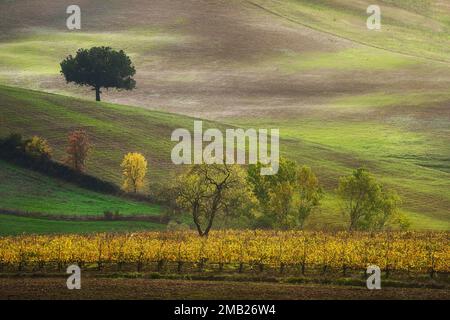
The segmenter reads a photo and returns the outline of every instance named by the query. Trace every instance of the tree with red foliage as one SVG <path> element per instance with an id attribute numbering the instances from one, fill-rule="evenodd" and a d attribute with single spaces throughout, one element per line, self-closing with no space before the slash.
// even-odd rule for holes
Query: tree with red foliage
<path id="1" fill-rule="evenodd" d="M 88 135 L 85 130 L 79 129 L 81 130 L 75 130 L 69 134 L 68 139 L 68 146 L 66 150 L 68 155 L 65 161 L 67 165 L 71 167 L 75 170 L 80 172 L 84 171 L 87 157 L 92 147 L 89 141 Z"/>

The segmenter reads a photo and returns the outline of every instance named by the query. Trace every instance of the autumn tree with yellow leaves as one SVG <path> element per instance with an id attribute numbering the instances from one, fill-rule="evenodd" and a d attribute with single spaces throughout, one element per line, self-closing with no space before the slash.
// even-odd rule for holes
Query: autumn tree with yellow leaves
<path id="1" fill-rule="evenodd" d="M 33 136 L 32 138 L 25 143 L 25 152 L 30 155 L 37 158 L 43 158 L 50 159 L 52 155 L 52 150 L 47 141 L 47 140 L 41 137 L 37 136 Z"/>
<path id="2" fill-rule="evenodd" d="M 144 179 L 146 175 L 147 171 L 147 162 L 145 158 L 142 154 L 134 152 L 135 153 L 129 153 L 124 156 L 121 166 L 122 169 L 123 179 L 122 189 L 128 192 L 132 192 L 136 193 L 144 184 Z"/>

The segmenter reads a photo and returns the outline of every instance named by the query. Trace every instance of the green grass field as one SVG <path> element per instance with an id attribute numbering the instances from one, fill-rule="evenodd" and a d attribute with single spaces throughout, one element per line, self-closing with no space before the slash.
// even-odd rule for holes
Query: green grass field
<path id="1" fill-rule="evenodd" d="M 48 177 L 42 174 L 15 166 L 9 164 L 0 160 L 0 191 L 1 195 L 0 202 L 0 209 L 9 210 L 18 210 L 26 212 L 78 216 L 88 215 L 93 216 L 102 216 L 105 211 L 118 212 L 123 216 L 136 214 L 158 216 L 161 212 L 161 208 L 156 205 L 151 205 L 139 202 L 132 201 L 83 189 L 66 182 Z"/>
<path id="2" fill-rule="evenodd" d="M 307 228 L 337 228 L 345 225 L 335 193 L 339 177 L 361 166 L 367 167 L 384 183 L 399 192 L 403 199 L 402 211 L 409 217 L 414 229 L 450 230 L 450 50 L 450 9 L 443 1 L 370 0 L 238 0 L 230 2 L 210 1 L 206 12 L 204 2 L 175 0 L 170 2 L 135 0 L 124 3 L 114 0 L 107 9 L 96 3 L 84 4 L 87 14 L 81 31 L 69 32 L 58 15 L 67 1 L 54 6 L 46 0 L 25 0 L 20 12 L 0 3 L 0 9 L 7 13 L 0 26 L 0 136 L 16 131 L 28 137 L 36 134 L 47 138 L 54 149 L 56 161 L 63 159 L 67 133 L 74 128 L 86 128 L 95 146 L 87 167 L 88 173 L 120 185 L 120 162 L 124 154 L 131 151 L 142 152 L 149 161 L 149 173 L 144 192 L 148 192 L 154 183 L 168 181 L 179 168 L 172 165 L 170 135 L 175 128 L 193 129 L 193 117 L 211 120 L 205 126 L 223 127 L 280 128 L 282 154 L 312 167 L 318 175 L 327 193 L 321 209 L 308 223 Z M 93 91 L 65 84 L 59 72 L 58 63 L 78 47 L 106 45 L 125 50 L 136 64 L 138 88 L 131 92 L 104 91 L 102 103 L 93 102 Z M 369 4 L 380 4 L 382 11 L 382 31 L 369 31 L 366 27 L 366 9 Z M 77 199 L 71 210 L 97 211 L 95 206 L 82 206 Z M 17 195 L 7 200 L 14 206 L 29 203 Z M 19 87 L 62 94 L 62 95 L 26 90 Z"/>
<path id="3" fill-rule="evenodd" d="M 103 217 L 104 211 L 118 212 L 123 216 L 135 214 L 157 216 L 161 213 L 161 208 L 156 205 L 152 205 L 94 192 L 74 186 L 69 183 L 48 177 L 42 174 L 0 161 L 0 209 L 18 211 L 25 213 L 53 215 L 61 216 L 66 215 L 82 217 L 84 215 Z M 0 235 L 38 234 L 59 233 L 85 233 L 108 232 L 129 232 L 151 230 L 164 230 L 166 226 L 162 224 L 145 221 L 67 221 L 51 220 L 51 217 L 45 218 L 39 218 L 0 214 Z"/>
<path id="4" fill-rule="evenodd" d="M 166 225 L 144 221 L 58 221 L 45 219 L 22 217 L 6 215 L 0 214 L 0 236 L 27 234 L 55 234 L 78 233 L 83 234 L 87 233 L 110 232 L 126 232 L 164 230 Z"/>

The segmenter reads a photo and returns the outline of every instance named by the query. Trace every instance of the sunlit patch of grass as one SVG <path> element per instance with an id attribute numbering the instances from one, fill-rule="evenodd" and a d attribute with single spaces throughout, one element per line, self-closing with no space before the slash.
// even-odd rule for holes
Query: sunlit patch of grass
<path id="1" fill-rule="evenodd" d="M 426 137 L 418 133 L 408 132 L 391 126 L 374 123 L 360 122 L 349 123 L 334 121 L 321 121 L 305 119 L 286 124 L 281 131 L 283 136 L 287 138 L 298 138 L 345 151 L 366 154 L 375 154 L 379 156 L 395 155 L 404 154 L 412 151 L 423 154 L 429 151 L 429 146 Z"/>
<path id="2" fill-rule="evenodd" d="M 138 61 L 144 61 L 149 52 L 153 49 L 173 43 L 178 43 L 183 40 L 181 36 L 160 31 L 136 29 L 118 33 L 59 32 L 50 30 L 42 30 L 36 31 L 28 35 L 6 42 L 0 43 L 0 74 L 5 73 L 6 78 L 11 71 L 17 70 L 22 73 L 31 74 L 53 75 L 59 73 L 59 66 L 58 62 L 65 58 L 68 54 L 75 54 L 79 48 L 89 48 L 95 46 L 110 46 L 117 50 L 121 49 L 126 51 L 132 59 L 134 58 Z"/>
<path id="3" fill-rule="evenodd" d="M 408 218 L 411 225 L 411 228 L 416 229 L 427 230 L 431 230 L 446 231 L 450 230 L 450 222 L 447 220 L 438 219 L 422 214 L 415 212 L 408 211 L 404 212 Z"/>
<path id="4" fill-rule="evenodd" d="M 283 72 L 288 73 L 293 73 L 301 71 L 314 70 L 337 70 L 341 71 L 362 70 L 388 70 L 405 67 L 419 63 L 419 61 L 396 54 L 381 50 L 362 48 L 352 48 L 334 52 L 317 52 L 298 54 L 285 54 L 281 57 L 274 59 L 274 63 L 280 67 Z"/>
<path id="5" fill-rule="evenodd" d="M 369 1 L 349 0 L 290 0 L 282 1 L 260 0 L 251 0 L 263 7 L 300 24 L 324 31 L 374 47 L 382 48 L 410 55 L 450 62 L 448 47 L 450 40 L 450 25 L 447 11 L 439 5 L 437 1 L 432 2 L 400 0 L 385 0 L 380 5 L 382 9 L 382 29 L 377 32 L 367 29 L 366 25 L 367 15 L 366 10 L 368 6 L 375 3 Z"/>
<path id="6" fill-rule="evenodd" d="M 428 107 L 433 104 L 450 101 L 450 92 L 414 92 L 388 93 L 380 92 L 378 93 L 373 93 L 361 95 L 352 95 L 335 99 L 330 101 L 330 105 L 334 105 L 339 107 L 362 108 L 371 108 L 393 106 L 410 106 L 414 107 L 419 106 Z"/>

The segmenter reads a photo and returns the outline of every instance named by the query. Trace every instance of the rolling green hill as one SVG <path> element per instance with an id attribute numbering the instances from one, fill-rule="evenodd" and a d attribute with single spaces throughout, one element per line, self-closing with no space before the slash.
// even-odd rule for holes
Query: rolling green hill
<path id="1" fill-rule="evenodd" d="M 450 230 L 450 50 L 450 8 L 445 1 L 433 0 L 229 0 L 142 0 L 95 2 L 85 0 L 79 1 L 83 14 L 81 31 L 67 31 L 63 17 L 70 0 L 23 0 L 0 3 L 0 136 L 16 131 L 28 136 L 36 134 L 46 137 L 54 147 L 56 160 L 63 159 L 67 133 L 74 128 L 86 128 L 96 146 L 88 164 L 88 172 L 105 180 L 120 184 L 120 162 L 124 153 L 131 151 L 143 152 L 149 161 L 149 178 L 145 190 L 155 182 L 165 182 L 177 170 L 170 162 L 170 134 L 176 128 L 192 128 L 192 116 L 215 121 L 207 124 L 214 127 L 238 126 L 256 128 L 279 128 L 282 137 L 281 150 L 283 155 L 313 167 L 325 188 L 326 196 L 321 210 L 308 223 L 309 228 L 337 227 L 344 224 L 334 192 L 339 177 L 360 166 L 368 167 L 383 183 L 399 191 L 403 199 L 402 210 L 410 217 L 413 228 Z M 137 89 L 131 92 L 105 91 L 102 97 L 107 103 L 95 103 L 92 90 L 66 84 L 59 72 L 59 61 L 79 48 L 103 44 L 127 51 L 136 66 Z M 380 4 L 382 12 L 382 31 L 369 31 L 366 27 L 366 8 L 372 4 Z M 40 90 L 31 92 L 18 87 Z"/>
<path id="2" fill-rule="evenodd" d="M 123 156 L 129 152 L 142 152 L 149 161 L 149 175 L 154 179 L 165 179 L 168 169 L 173 166 L 170 157 L 171 147 L 175 144 L 170 141 L 171 132 L 177 128 L 192 128 L 192 118 L 159 112 L 153 112 L 128 106 L 124 106 L 105 103 L 96 103 L 88 100 L 69 98 L 64 96 L 20 89 L 16 88 L 0 86 L 0 104 L 2 109 L 0 135 L 4 136 L 12 132 L 19 132 L 26 136 L 41 135 L 49 141 L 54 150 L 54 159 L 59 160 L 64 159 L 68 133 L 73 129 L 82 128 L 88 132 L 93 148 L 91 156 L 87 163 L 87 172 L 109 181 L 120 185 L 122 172 L 120 166 Z"/>
<path id="3" fill-rule="evenodd" d="M 344 226 L 344 222 L 334 192 L 339 177 L 360 166 L 367 166 L 385 183 L 399 191 L 404 200 L 403 211 L 410 217 L 413 228 L 446 230 L 450 228 L 449 208 L 450 204 L 448 160 L 445 156 L 449 149 L 444 143 L 448 137 L 439 135 L 426 135 L 419 131 L 412 131 L 395 123 L 380 124 L 367 118 L 364 122 L 353 122 L 345 110 L 329 118 L 317 119 L 318 115 L 311 115 L 307 118 L 281 121 L 277 119 L 257 119 L 261 127 L 278 127 L 282 130 L 281 152 L 286 156 L 312 166 L 317 173 L 327 192 L 321 211 L 310 220 L 308 226 L 314 228 Z M 186 128 L 192 130 L 193 118 L 119 105 L 95 102 L 22 89 L 0 86 L 0 106 L 2 110 L 2 123 L 0 135 L 4 136 L 12 132 L 19 132 L 26 136 L 39 135 L 48 138 L 54 150 L 55 158 L 61 160 L 64 156 L 67 132 L 74 128 L 86 128 L 96 147 L 88 162 L 87 172 L 115 183 L 120 184 L 120 162 L 123 154 L 129 151 L 138 151 L 144 153 L 150 164 L 146 192 L 153 182 L 167 182 L 180 167 L 173 165 L 170 159 L 171 147 L 175 144 L 169 140 L 174 128 Z M 253 126 L 255 119 L 245 121 L 236 119 L 235 123 L 241 122 L 242 127 Z M 205 126 L 224 128 L 224 124 L 207 122 Z M 360 106 L 351 111 L 366 112 L 368 107 Z"/>

